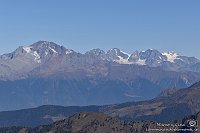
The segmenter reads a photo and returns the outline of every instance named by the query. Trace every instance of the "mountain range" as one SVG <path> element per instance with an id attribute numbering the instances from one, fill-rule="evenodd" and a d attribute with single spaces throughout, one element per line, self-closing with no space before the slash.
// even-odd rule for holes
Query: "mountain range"
<path id="1" fill-rule="evenodd" d="M 150 99 L 155 97 L 168 88 L 185 88 L 190 86 L 196 82 L 200 81 L 199 68 L 200 61 L 194 57 L 182 56 L 174 52 L 166 52 L 162 53 L 156 50 L 151 49 L 140 52 L 136 51 L 131 54 L 128 54 L 116 48 L 111 49 L 106 52 L 99 49 L 94 49 L 82 54 L 73 50 L 68 49 L 53 42 L 44 41 L 40 41 L 28 46 L 21 46 L 11 53 L 0 55 L 0 101 L 0 111 L 12 110 L 35 107 L 43 105 L 81 106 L 92 105 L 101 105 L 121 103 L 131 101 L 138 101 Z"/>
<path id="2" fill-rule="evenodd" d="M 110 63 L 127 64 L 145 65 L 151 67 L 159 67 L 165 70 L 174 71 L 185 71 L 200 72 L 199 69 L 200 60 L 194 57 L 182 56 L 175 52 L 164 52 L 162 53 L 158 51 L 153 49 L 149 49 L 145 51 L 140 52 L 136 51 L 131 54 L 128 54 L 116 48 L 111 49 L 106 52 L 100 49 L 93 49 L 89 51 L 84 54 L 79 53 L 72 50 L 68 49 L 53 42 L 44 41 L 40 41 L 28 46 L 21 46 L 11 53 L 1 55 L 0 58 L 0 79 L 5 80 L 13 80 L 26 78 L 31 76 L 46 74 L 43 76 L 49 76 L 55 72 L 62 71 L 70 72 L 79 70 L 86 69 L 84 72 L 91 75 L 92 74 L 97 73 L 97 69 L 99 72 L 99 74 L 106 75 L 107 69 L 106 65 Z M 58 62 L 60 64 L 54 64 Z"/>

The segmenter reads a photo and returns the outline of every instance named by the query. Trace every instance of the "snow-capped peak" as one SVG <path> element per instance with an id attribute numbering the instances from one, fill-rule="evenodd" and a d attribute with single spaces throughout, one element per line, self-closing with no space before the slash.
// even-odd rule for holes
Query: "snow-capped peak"
<path id="1" fill-rule="evenodd" d="M 167 57 L 167 61 L 174 62 L 175 58 L 176 60 L 179 55 L 175 52 L 165 52 L 161 54 Z"/>
<path id="2" fill-rule="evenodd" d="M 130 56 L 130 55 L 125 52 L 124 52 L 117 48 L 112 48 L 114 49 L 109 49 L 111 50 L 107 51 L 106 55 L 108 58 L 108 60 L 111 60 L 119 63 L 120 64 L 130 64 L 132 63 L 128 61 L 128 60 Z"/>

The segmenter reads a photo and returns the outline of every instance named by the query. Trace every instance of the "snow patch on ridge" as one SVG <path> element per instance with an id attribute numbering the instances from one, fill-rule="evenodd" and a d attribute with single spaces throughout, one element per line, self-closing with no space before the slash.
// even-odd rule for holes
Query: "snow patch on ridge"
<path id="1" fill-rule="evenodd" d="M 180 56 L 176 53 L 174 52 L 165 52 L 161 54 L 164 55 L 167 57 L 167 61 L 175 63 L 174 62 L 174 60 L 178 58 L 176 57 Z"/>
<path id="2" fill-rule="evenodd" d="M 73 52 L 72 50 L 66 50 L 65 54 L 69 54 Z"/>
<path id="3" fill-rule="evenodd" d="M 146 65 L 145 61 L 146 63 L 146 60 L 139 59 L 136 63 L 136 64 L 141 65 Z"/>
<path id="4" fill-rule="evenodd" d="M 23 50 L 27 51 L 25 52 L 35 57 L 34 59 L 36 62 L 41 63 L 40 56 L 37 52 L 38 51 L 32 51 L 32 47 L 28 46 L 30 47 L 23 47 Z"/>
<path id="5" fill-rule="evenodd" d="M 117 57 L 120 59 L 116 60 L 113 60 L 116 62 L 120 64 L 133 64 L 133 63 L 128 61 L 128 57 L 127 59 L 125 59 L 120 56 Z"/>
<path id="6" fill-rule="evenodd" d="M 23 47 L 24 50 L 28 53 L 32 52 L 31 51 L 31 48 L 33 47 Z"/>
<path id="7" fill-rule="evenodd" d="M 51 49 L 54 53 L 58 53 L 56 50 L 50 47 L 48 48 Z"/>
<path id="8" fill-rule="evenodd" d="M 130 56 L 132 55 L 120 50 L 120 52 L 126 55 L 128 55 L 129 58 Z"/>
<path id="9" fill-rule="evenodd" d="M 40 56 L 37 52 L 38 51 L 34 51 L 33 54 L 35 57 L 35 61 L 38 61 L 36 62 L 41 63 Z"/>

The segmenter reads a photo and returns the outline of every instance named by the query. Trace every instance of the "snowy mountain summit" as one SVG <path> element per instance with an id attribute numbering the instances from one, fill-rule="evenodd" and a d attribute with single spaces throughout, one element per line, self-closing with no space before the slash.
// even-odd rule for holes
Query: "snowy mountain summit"
<path id="1" fill-rule="evenodd" d="M 145 51 L 134 51 L 133 53 L 129 54 L 117 48 L 114 48 L 107 51 L 102 50 L 98 48 L 97 49 L 93 49 L 83 54 L 74 51 L 70 49 L 68 49 L 53 42 L 43 41 L 39 41 L 29 46 L 21 46 L 17 48 L 14 52 L 6 54 L 0 56 L 0 77 L 7 78 L 7 77 L 16 79 L 20 75 L 24 77 L 27 73 L 32 72 L 31 73 L 43 70 L 48 70 L 48 74 L 54 71 L 59 71 L 56 69 L 61 69 L 67 71 L 78 71 L 83 69 L 87 72 L 95 73 L 99 70 L 96 69 L 100 69 L 103 71 L 98 71 L 104 73 L 106 70 L 105 63 L 113 63 L 121 65 L 122 64 L 133 65 L 137 65 L 141 66 L 145 65 L 149 67 L 158 67 L 164 70 L 177 71 L 187 71 L 200 72 L 200 62 L 197 58 L 193 57 L 182 56 L 175 52 L 164 52 L 162 53 L 154 49 L 149 49 Z"/>
<path id="2" fill-rule="evenodd" d="M 130 64 L 143 65 L 147 65 L 151 67 L 162 67 L 166 69 L 173 70 L 177 70 L 180 68 L 186 68 L 190 66 L 200 62 L 197 58 L 193 57 L 182 56 L 175 52 L 164 52 L 162 53 L 154 49 L 147 49 L 149 50 L 138 52 L 140 51 L 135 51 L 131 54 L 129 54 L 117 48 L 113 48 L 105 52 L 103 50 L 97 49 L 90 50 L 89 52 L 86 52 L 86 54 L 92 54 L 97 56 L 105 60 L 112 61 L 110 62 L 115 62 L 121 64 Z"/>
<path id="3" fill-rule="evenodd" d="M 35 59 L 34 60 L 39 63 L 41 63 L 43 59 L 48 58 L 53 55 L 55 54 L 56 55 L 68 54 L 73 53 L 73 50 L 66 49 L 65 47 L 58 45 L 57 44 L 53 42 L 44 41 L 40 41 L 38 42 L 37 42 L 29 46 L 25 47 L 23 47 L 23 49 L 26 53 L 31 55 L 34 56 Z"/>

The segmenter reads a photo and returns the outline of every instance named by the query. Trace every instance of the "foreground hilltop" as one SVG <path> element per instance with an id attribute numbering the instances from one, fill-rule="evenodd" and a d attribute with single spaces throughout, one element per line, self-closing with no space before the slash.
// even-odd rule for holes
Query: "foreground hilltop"
<path id="1" fill-rule="evenodd" d="M 113 118 L 104 114 L 100 113 L 91 113 L 83 112 L 81 113 L 77 113 L 70 117 L 54 123 L 49 125 L 39 126 L 34 128 L 20 127 L 0 128 L 0 132 L 3 133 L 57 133 L 109 133 L 156 133 L 163 132 L 167 133 L 190 132 L 198 131 L 199 129 L 198 125 L 196 122 L 200 120 L 200 113 L 197 114 L 193 116 L 190 116 L 186 117 L 182 120 L 180 120 L 168 123 L 161 123 L 154 121 L 136 121 L 128 122 L 120 121 L 119 119 Z"/>
<path id="2" fill-rule="evenodd" d="M 6 132 L 21 133 L 34 133 L 38 132 L 43 133 L 58 133 L 56 132 L 65 133 L 114 133 L 137 133 L 146 132 L 149 126 L 155 126 L 156 122 L 136 122 L 128 123 L 118 120 L 120 119 L 113 118 L 101 113 L 91 113 L 81 112 L 83 113 L 78 113 L 68 118 L 54 123 L 50 125 L 43 126 L 39 126 L 35 128 L 22 128 L 18 127 L 6 128 L 1 128 L 0 130 L 2 133 Z"/>

